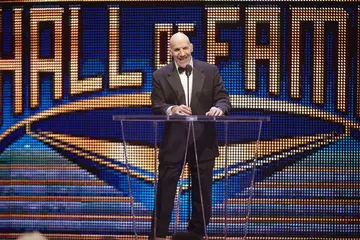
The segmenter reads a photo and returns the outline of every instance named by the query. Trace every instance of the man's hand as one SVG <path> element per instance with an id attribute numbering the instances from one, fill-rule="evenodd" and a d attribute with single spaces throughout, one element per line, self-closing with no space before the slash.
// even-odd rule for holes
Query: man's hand
<path id="1" fill-rule="evenodd" d="M 222 116 L 224 115 L 223 111 L 219 108 L 215 107 L 212 107 L 206 114 L 206 116 Z"/>
<path id="2" fill-rule="evenodd" d="M 173 106 L 171 110 L 172 115 L 179 115 L 188 116 L 192 114 L 191 108 L 185 105 L 176 106 L 178 105 L 174 106 Z"/>

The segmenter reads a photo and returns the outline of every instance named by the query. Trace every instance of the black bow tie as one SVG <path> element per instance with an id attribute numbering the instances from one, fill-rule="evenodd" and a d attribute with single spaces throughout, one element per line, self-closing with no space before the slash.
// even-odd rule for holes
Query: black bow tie
<path id="1" fill-rule="evenodd" d="M 179 74 L 182 74 L 185 70 L 185 68 L 179 66 L 178 69 Z"/>

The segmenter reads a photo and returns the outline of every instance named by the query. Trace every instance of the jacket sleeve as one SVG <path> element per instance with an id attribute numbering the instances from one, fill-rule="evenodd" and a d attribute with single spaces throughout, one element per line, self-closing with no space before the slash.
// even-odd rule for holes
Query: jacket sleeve
<path id="1" fill-rule="evenodd" d="M 152 83 L 151 103 L 152 110 L 153 114 L 157 114 L 161 115 L 162 114 L 166 114 L 166 110 L 172 105 L 166 103 L 165 101 L 165 97 L 163 89 L 159 80 L 156 76 L 156 74 L 153 74 Z"/>
<path id="2" fill-rule="evenodd" d="M 214 101 L 213 105 L 216 107 L 221 109 L 224 113 L 224 115 L 228 115 L 230 112 L 232 107 L 230 102 L 230 98 L 228 93 L 224 86 L 223 81 L 220 75 L 217 66 L 216 69 L 214 77 L 214 83 L 213 87 L 214 93 L 213 91 L 214 97 Z"/>

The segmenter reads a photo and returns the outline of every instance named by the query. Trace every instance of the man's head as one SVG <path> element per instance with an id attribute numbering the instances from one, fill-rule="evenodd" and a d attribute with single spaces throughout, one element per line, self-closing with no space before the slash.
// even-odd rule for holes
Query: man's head
<path id="1" fill-rule="evenodd" d="M 184 33 L 178 32 L 173 35 L 170 40 L 170 48 L 169 50 L 174 60 L 179 66 L 184 68 L 190 63 L 191 59 L 191 54 L 193 50 L 193 45 L 191 44 L 189 39 Z"/>

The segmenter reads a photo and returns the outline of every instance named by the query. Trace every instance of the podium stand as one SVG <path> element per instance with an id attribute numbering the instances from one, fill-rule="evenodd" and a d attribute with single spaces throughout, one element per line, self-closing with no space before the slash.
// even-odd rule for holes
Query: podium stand
<path id="1" fill-rule="evenodd" d="M 121 125 L 121 132 L 123 143 L 123 150 L 126 167 L 128 185 L 129 189 L 131 211 L 134 234 L 134 238 L 137 239 L 137 226 L 134 211 L 134 203 L 131 186 L 129 166 L 125 136 L 125 122 L 149 122 L 153 123 L 154 131 L 154 208 L 154 213 L 156 213 L 156 204 L 157 176 L 158 172 L 157 167 L 157 153 L 158 129 L 159 123 L 172 122 L 185 122 L 189 125 L 188 129 L 184 163 L 180 179 L 180 188 L 178 192 L 178 196 L 175 199 L 176 203 L 174 207 L 175 215 L 175 226 L 174 233 L 176 233 L 180 211 L 180 205 L 179 203 L 181 196 L 184 169 L 187 156 L 188 145 L 190 137 L 192 137 L 194 146 L 195 154 L 196 166 L 198 166 L 198 162 L 194 126 L 194 122 L 208 122 L 223 123 L 224 125 L 225 154 L 224 161 L 224 176 L 225 180 L 224 187 L 225 208 L 224 225 L 224 237 L 227 238 L 228 213 L 227 214 L 228 202 L 228 131 L 229 123 L 239 124 L 248 123 L 258 124 L 258 129 L 256 139 L 255 151 L 251 165 L 251 176 L 249 190 L 249 194 L 246 212 L 245 222 L 244 237 L 246 238 L 248 231 L 252 197 L 252 193 L 254 182 L 256 165 L 257 163 L 260 139 L 263 125 L 264 122 L 270 121 L 270 117 L 256 116 L 199 116 L 195 115 L 187 116 L 146 115 L 113 115 L 113 121 L 120 121 Z M 200 194 L 204 224 L 205 225 L 205 219 L 202 195 Z M 208 239 L 207 231 L 205 227 L 205 239 Z M 156 218 L 155 216 L 154 227 L 156 232 Z M 200 193 L 202 192 L 201 188 L 201 184 L 199 184 Z M 197 171 L 198 177 L 199 179 L 199 171 Z"/>

